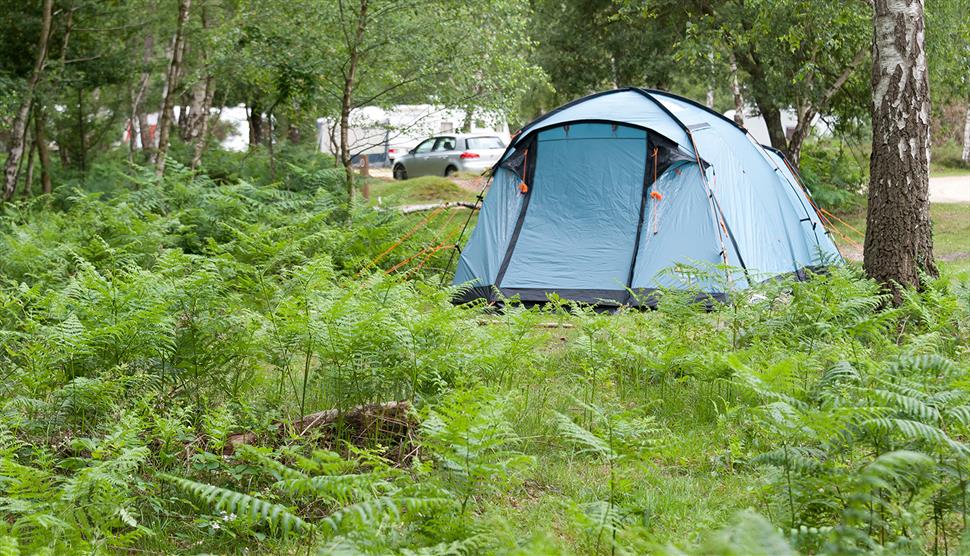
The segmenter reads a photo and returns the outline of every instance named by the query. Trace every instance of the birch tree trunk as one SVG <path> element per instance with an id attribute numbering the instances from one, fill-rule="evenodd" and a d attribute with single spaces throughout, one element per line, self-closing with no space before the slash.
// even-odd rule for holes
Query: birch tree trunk
<path id="1" fill-rule="evenodd" d="M 34 93 L 46 63 L 53 11 L 53 0 L 44 0 L 42 11 L 42 22 L 34 66 L 28 81 L 24 97 L 17 111 L 11 130 L 4 172 L 4 182 L 3 199 L 8 200 L 14 195 L 21 161 L 24 152 L 25 136 L 32 105 Z"/>
<path id="2" fill-rule="evenodd" d="M 31 197 L 34 171 L 35 167 L 34 146 L 34 141 L 32 137 L 27 146 L 28 151 L 27 158 L 27 166 L 25 174 L 24 181 L 22 188 L 22 194 L 25 199 Z"/>
<path id="3" fill-rule="evenodd" d="M 356 84 L 357 70 L 361 45 L 367 25 L 368 9 L 368 0 L 360 0 L 356 29 L 352 41 L 348 46 L 349 53 L 348 68 L 344 76 L 344 85 L 341 103 L 341 109 L 339 129 L 340 137 L 340 154 L 341 162 L 345 170 L 347 189 L 350 203 L 353 204 L 355 197 L 354 173 L 352 164 L 349 141 L 349 118 L 352 107 L 354 89 Z"/>
<path id="4" fill-rule="evenodd" d="M 190 96 L 190 102 L 188 108 L 184 113 L 184 122 L 180 131 L 184 133 L 183 140 L 190 142 L 194 142 L 200 134 L 203 121 L 207 120 L 206 113 L 205 103 L 210 87 L 210 77 L 207 75 L 192 85 Z"/>
<path id="5" fill-rule="evenodd" d="M 744 101 L 739 82 L 737 64 L 733 52 L 730 52 L 731 87 L 735 108 L 734 121 L 740 126 L 744 126 Z"/>
<path id="6" fill-rule="evenodd" d="M 52 192 L 52 184 L 50 172 L 51 165 L 49 148 L 46 136 L 46 118 L 43 111 L 43 106 L 39 104 L 34 108 L 34 121 L 35 125 L 34 140 L 36 144 L 38 156 L 40 162 L 42 191 L 47 194 Z"/>
<path id="7" fill-rule="evenodd" d="M 202 106 L 196 125 L 193 129 L 193 138 L 194 142 L 193 155 L 191 166 L 193 170 L 199 166 L 206 144 L 208 138 L 210 114 L 209 113 L 212 105 L 215 92 L 215 83 L 213 75 L 207 75 L 205 81 L 205 91 L 203 99 Z"/>
<path id="8" fill-rule="evenodd" d="M 148 130 L 147 117 L 143 109 L 143 102 L 149 86 L 151 73 L 151 62 L 154 51 L 154 36 L 150 32 L 143 38 L 142 53 L 142 71 L 131 102 L 131 113 L 130 124 L 131 128 L 129 148 L 129 161 L 133 161 L 133 155 L 139 139 L 142 151 L 148 150 L 152 139 Z M 136 124 L 138 133 L 136 137 Z"/>
<path id="9" fill-rule="evenodd" d="M 963 140 L 963 147 L 961 159 L 965 164 L 970 162 L 970 103 L 968 103 L 966 113 Z"/>
<path id="10" fill-rule="evenodd" d="M 172 114 L 182 63 L 185 41 L 185 25 L 188 19 L 191 6 L 191 0 L 180 0 L 179 11 L 170 64 L 166 76 L 165 93 L 157 127 L 158 141 L 155 163 L 155 172 L 158 177 L 164 174 L 167 152 L 169 145 L 169 137 L 172 124 Z"/>
<path id="11" fill-rule="evenodd" d="M 201 92 L 199 83 L 193 89 L 192 107 L 188 116 L 189 138 L 193 144 L 193 156 L 191 162 L 191 169 L 196 169 L 200 163 L 207 139 L 209 126 L 210 112 L 215 92 L 215 81 L 209 67 L 205 46 L 199 51 L 205 77 L 201 84 Z M 201 11 L 201 18 L 203 33 L 207 33 L 210 28 L 210 21 L 207 7 L 203 5 Z"/>
<path id="12" fill-rule="evenodd" d="M 887 286 L 897 303 L 901 300 L 899 286 L 920 286 L 920 271 L 933 275 L 937 273 L 932 251 L 933 242 L 929 208 L 928 188 L 930 99 L 926 56 L 924 46 L 924 0 L 875 0 L 872 84 L 873 97 L 872 112 L 873 137 L 864 257 L 864 267 L 868 275 Z"/>

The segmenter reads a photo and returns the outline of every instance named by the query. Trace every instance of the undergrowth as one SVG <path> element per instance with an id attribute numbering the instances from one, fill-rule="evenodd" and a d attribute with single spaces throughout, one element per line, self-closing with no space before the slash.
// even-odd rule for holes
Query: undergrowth
<path id="1" fill-rule="evenodd" d="M 970 468 L 970 289 L 944 277 L 890 309 L 884 294 L 851 265 L 803 282 L 770 281 L 707 311 L 689 293 L 665 292 L 656 311 L 604 314 L 557 300 L 542 308 L 524 308 L 511 299 L 503 312 L 449 303 L 453 290 L 439 286 L 450 252 L 434 249 L 449 233 L 425 215 L 347 206 L 331 169 L 292 166 L 276 183 L 252 184 L 237 172 L 219 171 L 218 179 L 175 167 L 162 181 L 138 167 L 121 171 L 95 192 L 76 189 L 3 208 L 0 233 L 0 554 L 128 552 L 494 554 L 745 554 L 958 553 L 966 525 Z M 332 409 L 350 417 L 357 407 L 406 400 L 411 412 L 395 423 L 338 418 L 325 428 L 304 428 L 301 416 Z M 248 446 L 234 434 L 252 432 Z"/>

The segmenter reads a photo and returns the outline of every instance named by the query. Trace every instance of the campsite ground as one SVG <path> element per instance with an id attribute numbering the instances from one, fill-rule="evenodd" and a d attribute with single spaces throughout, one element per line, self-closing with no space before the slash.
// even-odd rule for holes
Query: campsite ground
<path id="1" fill-rule="evenodd" d="M 931 180 L 931 198 L 939 199 L 944 202 L 932 202 L 931 213 L 934 223 L 934 245 L 937 260 L 955 275 L 970 274 L 970 202 L 952 202 L 963 197 L 963 179 L 967 180 L 967 201 L 970 201 L 970 174 L 938 176 L 934 174 Z M 371 190 L 374 203 L 384 206 L 394 206 L 441 201 L 472 201 L 480 188 L 480 179 L 472 176 L 462 176 L 452 179 L 440 177 L 424 177 L 398 182 L 390 180 L 390 175 L 384 176 L 378 170 L 371 181 Z M 865 230 L 865 207 L 835 215 L 843 222 L 836 221 L 833 235 L 843 254 L 849 261 L 862 262 L 862 242 Z"/>
<path id="2" fill-rule="evenodd" d="M 934 225 L 934 248 L 936 259 L 951 272 L 955 275 L 970 273 L 970 203 L 936 203 L 931 205 L 931 215 Z M 844 256 L 851 261 L 862 262 L 862 237 L 865 231 L 865 208 L 839 215 L 845 222 L 836 222 L 835 238 Z"/>

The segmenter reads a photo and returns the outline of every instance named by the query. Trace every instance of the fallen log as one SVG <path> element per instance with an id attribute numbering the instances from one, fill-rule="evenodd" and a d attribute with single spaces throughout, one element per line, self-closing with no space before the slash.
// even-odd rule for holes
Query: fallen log
<path id="1" fill-rule="evenodd" d="M 299 436 L 304 436 L 309 432 L 333 424 L 339 420 L 344 420 L 356 423 L 358 427 L 365 430 L 371 427 L 377 420 L 390 421 L 407 429 L 410 425 L 407 415 L 411 407 L 410 402 L 405 401 L 394 401 L 378 404 L 368 404 L 354 407 L 346 410 L 334 409 L 325 410 L 307 415 L 297 420 L 278 423 L 273 427 L 272 432 L 279 437 L 284 437 L 292 431 Z M 264 433 L 248 431 L 229 436 L 224 450 L 225 454 L 231 454 L 237 446 L 245 444 L 253 444 L 262 437 Z"/>
<path id="2" fill-rule="evenodd" d="M 455 201 L 451 202 L 447 202 L 415 205 L 406 205 L 397 208 L 403 214 L 409 214 L 442 208 L 466 208 L 472 210 L 479 210 L 479 204 L 477 203 L 461 201 Z"/>

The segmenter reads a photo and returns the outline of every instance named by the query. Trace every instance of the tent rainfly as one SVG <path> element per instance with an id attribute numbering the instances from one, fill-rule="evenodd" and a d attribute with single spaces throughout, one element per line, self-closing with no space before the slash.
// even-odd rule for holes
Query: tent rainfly
<path id="1" fill-rule="evenodd" d="M 494 300 L 516 296 L 525 302 L 544 302 L 551 293 L 565 299 L 599 305 L 653 306 L 657 289 L 694 289 L 702 298 L 723 300 L 728 291 L 743 289 L 759 281 L 790 274 L 804 279 L 806 269 L 818 269 L 841 259 L 811 201 L 782 154 L 755 142 L 743 127 L 698 103 L 666 92 L 625 88 L 593 94 L 565 105 L 527 124 L 514 138 L 492 172 L 492 182 L 473 233 L 460 256 L 453 284 L 462 285 L 457 301 Z"/>

